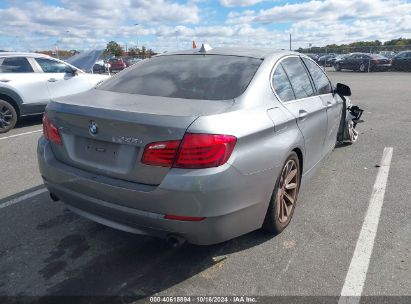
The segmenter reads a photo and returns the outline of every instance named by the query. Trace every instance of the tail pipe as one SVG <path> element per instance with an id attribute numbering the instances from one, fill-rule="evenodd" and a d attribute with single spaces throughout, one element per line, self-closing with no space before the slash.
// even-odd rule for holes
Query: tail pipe
<path id="1" fill-rule="evenodd" d="M 186 241 L 184 238 L 178 235 L 172 234 L 171 234 L 167 236 L 167 243 L 173 248 L 178 248 L 182 246 Z"/>

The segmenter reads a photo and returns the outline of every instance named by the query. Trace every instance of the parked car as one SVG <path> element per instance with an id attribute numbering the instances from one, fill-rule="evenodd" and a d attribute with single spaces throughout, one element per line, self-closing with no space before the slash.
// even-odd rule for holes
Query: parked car
<path id="1" fill-rule="evenodd" d="M 336 55 L 334 54 L 327 54 L 329 55 L 325 55 L 318 58 L 317 63 L 321 66 L 325 66 L 325 67 L 334 65 L 332 63 L 336 57 Z"/>
<path id="2" fill-rule="evenodd" d="M 137 63 L 143 59 L 137 58 L 128 58 L 126 59 L 125 60 L 127 67 L 131 66 Z"/>
<path id="3" fill-rule="evenodd" d="M 373 71 L 385 71 L 389 69 L 391 65 L 390 60 L 382 56 L 377 54 L 357 53 L 353 53 L 343 58 L 336 60 L 334 64 L 335 71 L 347 70 L 358 71 L 362 72 Z"/>
<path id="4" fill-rule="evenodd" d="M 338 60 L 345 58 L 348 55 L 346 54 L 338 54 L 340 55 L 335 55 L 335 57 L 329 58 L 328 61 L 331 65 L 329 66 L 334 66 L 335 62 Z"/>
<path id="5" fill-rule="evenodd" d="M 304 54 L 309 57 L 315 61 L 317 61 L 320 56 L 316 54 L 314 54 L 306 53 L 308 54 Z"/>
<path id="6" fill-rule="evenodd" d="M 126 68 L 127 66 L 126 61 L 121 58 L 110 58 L 108 62 L 110 65 L 110 72 L 118 72 Z"/>
<path id="7" fill-rule="evenodd" d="M 48 105 L 44 119 L 44 135 L 38 142 L 38 157 L 41 174 L 53 200 L 62 200 L 72 211 L 97 222 L 125 231 L 164 237 L 174 244 L 181 244 L 184 240 L 196 244 L 211 244 L 221 242 L 260 228 L 273 233 L 280 233 L 291 221 L 301 184 L 310 178 L 325 156 L 333 150 L 341 124 L 346 118 L 343 108 L 345 98 L 340 96 L 351 94 L 348 87 L 338 83 L 336 90 L 322 69 L 309 57 L 294 52 L 236 48 L 212 49 L 202 47 L 199 52 L 188 51 L 164 54 L 145 60 L 94 89 L 84 93 L 57 99 Z M 92 106 L 86 101 L 93 100 Z"/>
<path id="8" fill-rule="evenodd" d="M 393 69 L 401 71 L 411 71 L 411 50 L 409 51 L 404 51 L 399 53 L 394 57 L 391 60 L 391 64 Z"/>
<path id="9" fill-rule="evenodd" d="M 389 59 L 393 58 L 396 54 L 396 52 L 392 51 L 380 51 L 379 54 L 380 55 L 385 57 Z"/>
<path id="10" fill-rule="evenodd" d="M 93 73 L 98 74 L 102 74 L 108 72 L 109 66 L 110 65 L 103 62 L 105 61 L 101 60 L 99 60 L 94 64 L 93 69 Z"/>
<path id="11" fill-rule="evenodd" d="M 74 66 L 60 60 L 42 54 L 30 53 L 2 52 L 0 58 L 0 133 L 5 133 L 12 129 L 15 125 L 19 118 L 29 115 L 42 113 L 48 103 L 51 99 L 82 92 L 90 89 L 107 78 L 109 76 L 88 74 L 79 69 Z"/>

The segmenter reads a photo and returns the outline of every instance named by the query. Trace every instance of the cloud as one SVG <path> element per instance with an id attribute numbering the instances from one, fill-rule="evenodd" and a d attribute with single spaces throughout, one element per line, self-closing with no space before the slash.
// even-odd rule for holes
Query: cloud
<path id="1" fill-rule="evenodd" d="M 243 13 L 233 13 L 229 14 L 228 18 L 231 23 L 241 23 L 250 22 L 266 24 L 271 24 L 297 22 L 308 20 L 315 20 L 322 21 L 331 19 L 344 21 L 350 19 L 372 19 L 370 18 L 394 19 L 405 14 L 410 14 L 411 10 L 411 3 L 401 0 L 359 0 L 353 1 L 327 0 L 323 1 L 313 0 L 312 1 L 292 4 L 279 5 L 250 14 L 250 10 Z"/>
<path id="2" fill-rule="evenodd" d="M 245 6 L 252 6 L 261 2 L 265 1 L 267 0 L 220 0 L 220 4 L 226 7 Z"/>
<path id="3" fill-rule="evenodd" d="M 361 0 L 353 1 L 325 0 L 321 1 L 313 0 L 306 2 L 287 4 L 272 1 L 273 6 L 266 9 L 237 8 L 234 10 L 217 7 L 204 0 L 189 0 L 185 2 L 168 0 L 123 0 L 120 4 L 111 0 L 60 0 L 59 4 L 53 5 L 37 0 L 9 2 L 9 6 L 0 10 L 0 18 L 2 25 L 0 29 L 0 49 L 16 49 L 20 50 L 51 49 L 57 43 L 61 49 L 81 49 L 103 47 L 111 39 L 130 46 L 143 44 L 158 51 L 172 50 L 178 48 L 190 48 L 192 39 L 199 43 L 207 42 L 214 46 L 254 46 L 276 48 L 287 48 L 289 33 L 293 35 L 294 47 L 305 47 L 309 44 L 320 45 L 335 43 L 344 43 L 362 40 L 388 40 L 400 37 L 411 37 L 411 3 L 401 0 Z M 243 1 L 223 0 L 227 4 L 251 3 L 256 1 Z"/>
<path id="4" fill-rule="evenodd" d="M 294 40 L 302 46 L 309 44 L 321 45 L 335 43 L 344 43 L 362 40 L 388 40 L 402 36 L 411 36 L 411 3 L 401 0 L 366 0 L 348 1 L 330 0 L 320 1 L 315 0 L 307 2 L 280 5 L 267 9 L 256 11 L 232 12 L 228 14 L 226 23 L 232 25 L 248 24 L 259 26 L 264 26 L 292 23 L 287 31 L 293 34 Z"/>

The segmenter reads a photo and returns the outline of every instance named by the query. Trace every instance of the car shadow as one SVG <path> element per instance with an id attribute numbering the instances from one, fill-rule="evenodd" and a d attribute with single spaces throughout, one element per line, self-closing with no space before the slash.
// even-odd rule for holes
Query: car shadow
<path id="1" fill-rule="evenodd" d="M 37 114 L 39 115 L 34 115 L 23 117 L 20 118 L 14 128 L 15 129 L 37 125 L 42 124 L 42 114 Z"/>
<path id="2" fill-rule="evenodd" d="M 213 268 L 224 262 L 229 254 L 251 248 L 269 240 L 273 237 L 260 231 L 256 231 L 240 237 L 220 244 L 208 246 L 200 246 L 185 244 L 178 248 L 171 248 L 162 240 L 115 231 L 109 232 L 112 228 L 100 227 L 99 228 L 120 238 L 125 242 L 119 247 L 105 254 L 95 256 L 80 268 L 69 274 L 66 280 L 49 288 L 49 293 L 46 298 L 57 296 L 76 296 L 76 303 L 113 303 L 113 296 L 121 303 L 130 303 L 135 301 L 142 300 L 166 290 L 183 282 L 200 273 L 205 281 L 213 277 Z M 177 287 L 178 295 L 187 294 L 187 290 Z"/>
<path id="3" fill-rule="evenodd" d="M 349 146 L 353 145 L 352 144 L 351 142 L 343 142 L 341 143 L 337 143 L 335 146 L 336 149 L 343 148 Z"/>
<path id="4" fill-rule="evenodd" d="M 38 298 L 38 303 L 53 303 L 58 296 L 58 303 L 72 303 L 75 295 L 75 303 L 129 303 L 144 299 L 174 286 L 173 292 L 177 291 L 180 295 L 189 292 L 178 285 L 198 274 L 204 288 L 208 284 L 212 284 L 213 279 L 230 254 L 243 251 L 271 240 L 274 236 L 260 231 L 255 231 L 224 243 L 207 246 L 200 246 L 185 244 L 177 248 L 173 248 L 163 240 L 145 236 L 136 235 L 116 230 L 85 219 L 68 210 L 61 202 L 52 202 L 47 193 L 43 193 L 31 198 L 36 204 L 25 202 L 23 209 L 15 208 L 17 218 L 30 216 L 30 220 L 26 224 L 27 230 L 23 238 L 18 241 L 24 245 L 24 251 L 15 246 L 14 250 L 10 251 L 0 248 L 0 253 L 13 256 L 13 260 L 19 260 L 31 265 L 30 270 L 34 277 L 41 277 L 30 284 L 41 290 L 46 290 L 44 296 Z M 4 262 L 3 267 L 9 268 L 15 275 L 28 271 L 18 265 Z M 39 186 L 1 200 L 7 201 L 27 194 L 43 187 Z M 40 262 L 35 262 L 23 253 L 26 252 L 35 252 Z M 6 288 L 12 288 L 3 282 L 3 288 L 0 283 L 0 294 L 7 294 Z M 21 224 L 11 221 L 3 223 L 11 228 Z M 37 214 L 52 214 L 43 218 Z M 24 297 L 25 292 L 19 294 Z M 9 212 L 15 212 L 11 208 Z"/>

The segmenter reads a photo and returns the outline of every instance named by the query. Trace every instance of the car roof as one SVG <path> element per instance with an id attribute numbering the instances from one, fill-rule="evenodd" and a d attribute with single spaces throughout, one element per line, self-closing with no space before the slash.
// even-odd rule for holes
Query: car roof
<path id="1" fill-rule="evenodd" d="M 38 58 L 43 57 L 41 58 L 47 57 L 45 58 L 50 58 L 50 56 L 44 54 L 38 53 L 20 52 L 0 52 L 0 57 L 34 57 Z"/>
<path id="2" fill-rule="evenodd" d="M 293 54 L 300 55 L 302 54 L 293 51 L 277 50 L 265 48 L 252 48 L 226 47 L 224 48 L 212 48 L 211 50 L 204 52 L 199 52 L 198 49 L 182 51 L 173 52 L 160 54 L 159 56 L 180 55 L 201 55 L 208 54 L 215 55 L 238 56 L 255 58 L 262 59 L 266 58 L 273 55 L 280 55 Z"/>

